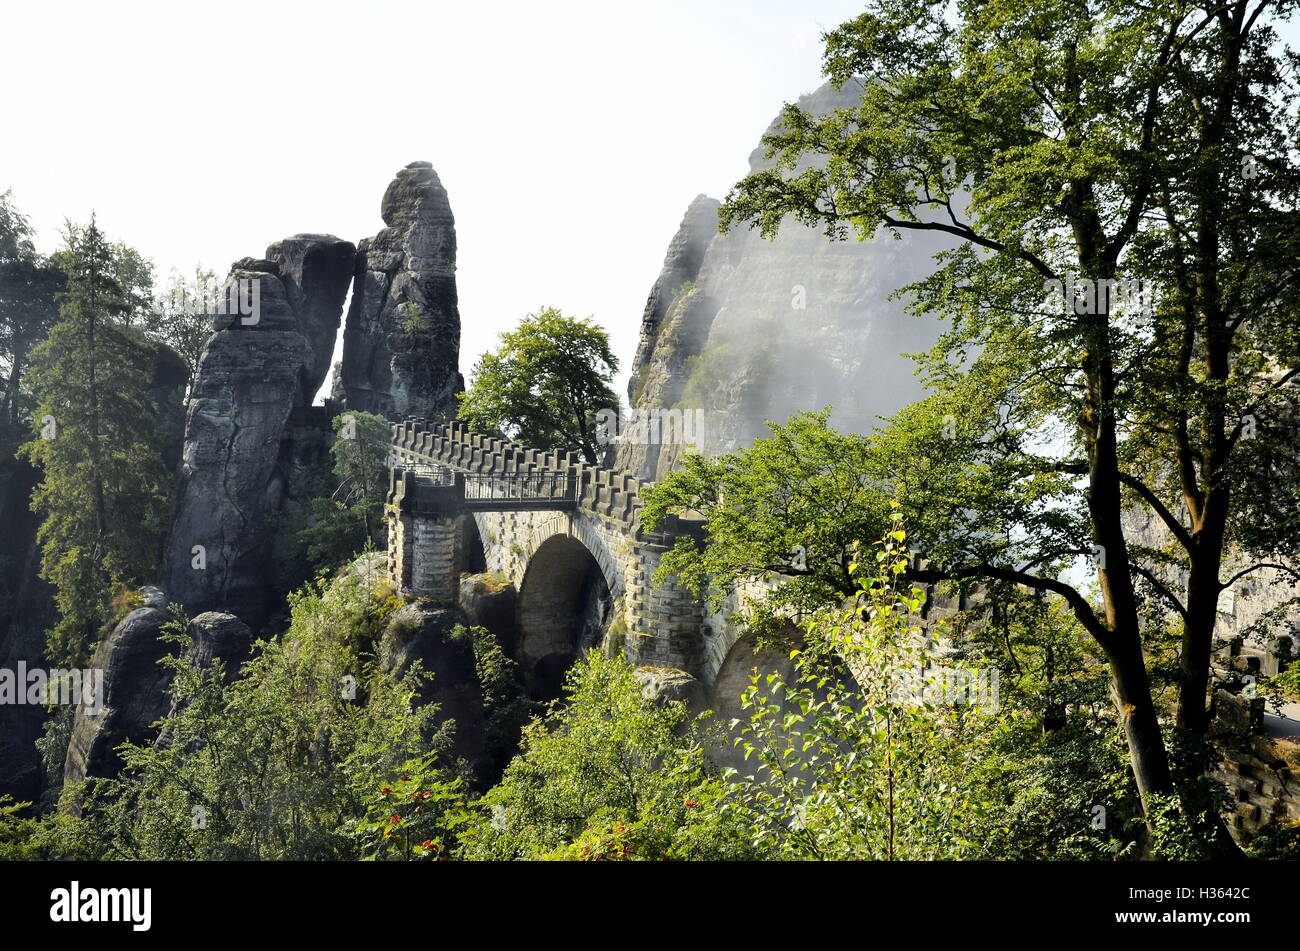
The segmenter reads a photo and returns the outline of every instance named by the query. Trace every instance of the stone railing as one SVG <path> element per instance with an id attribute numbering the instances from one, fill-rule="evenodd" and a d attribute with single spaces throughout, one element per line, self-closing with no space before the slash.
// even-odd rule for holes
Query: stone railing
<path id="1" fill-rule="evenodd" d="M 444 424 L 418 419 L 408 419 L 392 426 L 390 466 L 417 464 L 445 466 L 470 475 L 513 475 L 542 478 L 549 475 L 564 476 L 570 486 L 578 509 L 619 526 L 627 533 L 650 545 L 671 546 L 678 536 L 698 534 L 702 529 L 699 523 L 671 517 L 656 533 L 640 532 L 641 491 L 648 484 L 629 474 L 603 466 L 587 463 L 578 453 L 529 449 L 504 439 L 473 432 L 459 420 Z"/>

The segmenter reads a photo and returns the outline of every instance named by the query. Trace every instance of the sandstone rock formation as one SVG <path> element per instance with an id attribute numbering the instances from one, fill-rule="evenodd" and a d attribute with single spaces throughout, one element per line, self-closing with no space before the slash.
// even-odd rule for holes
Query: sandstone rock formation
<path id="1" fill-rule="evenodd" d="M 638 348 L 632 365 L 641 375 L 634 374 L 629 384 L 628 396 L 632 407 L 639 404 L 642 391 L 648 386 L 665 392 L 675 391 L 678 397 L 683 383 L 684 360 L 700 351 L 705 339 L 678 338 L 679 331 L 693 329 L 702 324 L 707 331 L 708 321 L 690 321 L 683 327 L 682 310 L 673 308 L 679 295 L 689 291 L 700 272 L 706 250 L 718 232 L 717 215 L 721 202 L 701 193 L 690 203 L 677 232 L 670 243 L 660 275 L 653 285 L 644 310 Z M 673 309 L 676 325 L 670 328 L 664 326 L 664 320 Z M 661 360 L 651 359 L 657 349 Z"/>
<path id="2" fill-rule="evenodd" d="M 64 770 L 64 785 L 69 786 L 88 777 L 113 777 L 121 770 L 122 762 L 114 751 L 123 741 L 140 742 L 147 738 L 150 724 L 167 714 L 169 705 L 166 689 L 171 673 L 157 662 L 169 653 L 169 646 L 160 639 L 160 631 L 168 619 L 168 599 L 158 588 L 147 587 L 141 590 L 146 604 L 130 612 L 97 647 L 90 668 L 103 670 L 103 711 L 92 715 L 80 707 L 75 713 Z"/>
<path id="3" fill-rule="evenodd" d="M 698 715 L 708 708 L 706 687 L 695 677 L 688 672 L 673 668 L 641 666 L 635 669 L 634 676 L 642 685 L 644 695 L 662 702 L 685 702 L 692 714 Z"/>
<path id="4" fill-rule="evenodd" d="M 75 713 L 63 774 L 65 788 L 88 777 L 113 778 L 124 766 L 115 749 L 124 742 L 143 743 L 153 736 L 154 724 L 174 710 L 168 690 L 174 673 L 158 661 L 176 650 L 176 646 L 161 639 L 160 634 L 169 617 L 167 595 L 160 589 L 148 586 L 140 590 L 146 602 L 121 620 L 97 648 L 90 667 L 103 670 L 103 709 L 98 714 L 79 706 Z M 199 669 L 207 670 L 218 657 L 226 664 L 227 680 L 235 677 L 253 642 L 251 631 L 239 619 L 227 614 L 203 613 L 192 619 L 186 630 L 192 642 L 184 653 Z M 71 800 L 67 805 L 75 813 L 79 805 Z"/>
<path id="5" fill-rule="evenodd" d="M 431 164 L 417 161 L 399 172 L 384 194 L 380 212 L 386 227 L 374 237 L 362 240 L 357 251 L 353 294 L 345 327 L 342 366 L 334 397 L 349 409 L 375 413 L 397 419 L 410 415 L 437 420 L 453 414 L 456 394 L 465 386 L 458 371 L 460 327 L 455 277 L 456 233 L 448 196 Z"/>
<path id="6" fill-rule="evenodd" d="M 864 432 L 922 394 L 910 361 L 900 354 L 927 349 L 937 336 L 938 324 L 905 315 L 902 302 L 889 300 L 891 293 L 928 272 L 941 240 L 908 233 L 901 242 L 882 234 L 868 242 L 828 240 L 821 229 L 785 222 L 776 241 L 768 241 L 742 223 L 725 235 L 712 233 L 717 203 L 701 195 L 689 207 L 648 300 L 629 390 L 633 408 L 651 412 L 675 408 L 702 410 L 703 434 L 696 447 L 708 451 L 727 451 L 766 434 L 765 420 L 785 421 L 792 412 L 835 407 L 831 422 L 841 429 Z M 668 470 L 685 447 L 680 440 L 654 442 L 653 429 L 646 439 L 621 442 L 616 453 L 617 465 L 645 479 L 656 479 Z M 854 101 L 858 93 L 849 84 L 840 92 L 828 84 L 800 100 L 802 108 L 819 114 Z M 769 166 L 761 147 L 750 156 L 751 171 Z"/>
<path id="7" fill-rule="evenodd" d="M 242 259 L 231 268 L 232 280 L 257 283 L 259 307 L 255 320 L 236 312 L 217 317 L 217 331 L 203 352 L 188 411 L 176 511 L 164 559 L 163 587 L 192 614 L 215 609 L 234 613 L 256 628 L 263 622 L 272 604 L 271 559 L 277 524 L 296 485 L 308 480 L 302 467 L 323 464 L 324 415 L 315 418 L 310 404 L 329 369 L 330 350 L 349 282 L 354 246 L 328 235 L 299 235 L 271 245 L 265 259 Z"/>
<path id="8" fill-rule="evenodd" d="M 505 577 L 488 573 L 462 575 L 458 595 L 458 603 L 470 624 L 482 627 L 491 632 L 506 651 L 513 655 L 517 642 L 516 612 L 517 608 L 517 588 Z"/>
<path id="9" fill-rule="evenodd" d="M 381 638 L 378 651 L 381 669 L 401 677 L 418 661 L 424 673 L 433 675 L 418 693 L 419 702 L 437 704 L 436 722 L 454 721 L 451 751 L 453 757 L 464 759 L 476 771 L 481 770 L 484 750 L 484 703 L 476 672 L 474 644 L 465 627 L 465 618 L 459 611 L 421 601 L 407 604 L 393 614 Z"/>
<path id="10" fill-rule="evenodd" d="M 185 392 L 189 376 L 189 369 L 183 357 L 168 346 L 152 341 L 148 343 L 152 353 L 153 363 L 152 374 L 148 390 L 152 400 L 157 408 L 163 460 L 168 471 L 174 471 L 181 458 L 185 411 Z"/>

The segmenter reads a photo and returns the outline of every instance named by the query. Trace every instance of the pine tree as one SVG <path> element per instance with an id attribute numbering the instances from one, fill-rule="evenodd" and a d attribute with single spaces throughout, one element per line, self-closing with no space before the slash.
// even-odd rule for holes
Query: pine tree
<path id="1" fill-rule="evenodd" d="M 119 275 L 121 256 L 92 220 L 85 228 L 68 224 L 65 248 L 55 257 L 69 279 L 60 300 L 59 319 L 46 341 L 35 349 L 28 380 L 38 404 L 33 420 L 34 438 L 21 449 L 44 473 L 31 504 L 44 517 L 38 536 L 42 549 L 42 576 L 56 586 L 60 621 L 47 633 L 47 653 L 52 663 L 84 663 L 111 614 L 110 602 L 121 586 L 141 583 L 155 570 L 168 483 L 156 432 L 156 410 L 148 390 L 151 373 L 149 351 L 127 327 L 133 317 L 131 299 Z"/>

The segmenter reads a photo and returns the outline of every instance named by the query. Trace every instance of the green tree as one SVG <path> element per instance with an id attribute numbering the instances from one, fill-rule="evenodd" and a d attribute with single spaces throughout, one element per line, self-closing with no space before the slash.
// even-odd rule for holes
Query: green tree
<path id="1" fill-rule="evenodd" d="M 501 782 L 479 801 L 480 819 L 465 832 L 464 857 L 476 859 L 740 858 L 755 854 L 740 835 L 742 828 L 719 810 L 727 786 L 710 772 L 683 702 L 661 704 L 646 697 L 628 661 L 591 652 L 569 672 L 569 701 L 545 720 L 538 719 L 525 728 L 520 753 L 508 766 Z"/>
<path id="2" fill-rule="evenodd" d="M 57 261 L 69 278 L 60 300 L 60 320 L 33 353 L 29 382 L 38 403 L 33 420 L 34 436 L 21 450 L 42 472 L 42 480 L 33 495 L 32 505 L 44 518 L 37 537 L 42 547 L 42 577 L 56 585 L 60 619 L 48 636 L 48 655 L 53 662 L 84 662 L 97 640 L 100 626 L 110 618 L 109 601 L 117 588 L 146 581 L 156 567 L 169 481 L 160 450 L 156 408 L 147 389 L 153 371 L 148 348 L 125 325 L 135 304 L 125 293 L 115 268 L 121 257 L 93 221 L 85 227 L 70 226 Z"/>
<path id="3" fill-rule="evenodd" d="M 734 725 L 749 768 L 731 792 L 758 846 L 771 848 L 779 857 L 805 859 L 933 860 L 981 856 L 987 828 L 997 813 L 997 805 L 980 795 L 992 783 L 979 781 L 991 758 L 980 755 L 998 699 L 994 690 L 945 689 L 930 642 L 932 635 L 917 624 L 925 594 L 903 581 L 910 562 L 899 529 L 875 550 L 875 564 L 848 563 L 859 590 L 846 605 L 821 610 L 806 622 L 804 644 L 792 652 L 793 676 L 756 671 L 741 700 L 750 717 Z M 967 670 L 973 684 L 979 671 Z M 962 705 L 977 699 L 981 707 Z"/>
<path id="4" fill-rule="evenodd" d="M 469 388 L 463 395 L 458 416 L 479 430 L 499 433 L 538 449 L 580 452 L 592 465 L 600 459 L 601 446 L 595 418 L 602 410 L 617 409 L 620 404 L 610 385 L 619 365 L 604 330 L 590 320 L 567 317 L 554 308 L 543 308 L 525 318 L 517 329 L 503 333 L 498 350 L 484 354 L 476 365 Z"/>
<path id="5" fill-rule="evenodd" d="M 190 278 L 173 269 L 166 290 L 154 301 L 153 314 L 148 324 L 148 332 L 150 337 L 170 347 L 180 355 L 189 369 L 189 383 L 186 392 L 192 387 L 197 376 L 200 358 L 213 332 L 211 313 L 213 302 L 219 299 L 222 286 L 216 272 L 198 266 Z"/>
<path id="6" fill-rule="evenodd" d="M 865 437 L 838 433 L 827 426 L 830 408 L 817 413 L 798 413 L 785 424 L 767 423 L 772 434 L 748 448 L 711 458 L 687 453 L 678 467 L 644 493 L 643 522 L 653 529 L 669 514 L 697 514 L 708 521 L 708 544 L 701 546 L 685 537 L 663 558 L 657 577 L 675 576 L 698 592 L 710 591 L 717 604 L 737 584 L 773 576 L 778 582 L 761 611 L 811 611 L 855 595 L 860 587 L 850 568 L 857 545 L 882 536 L 889 526 L 889 503 L 879 483 L 868 481 L 870 443 Z"/>
<path id="7" fill-rule="evenodd" d="M 56 264 L 36 252 L 33 243 L 34 233 L 27 219 L 13 205 L 11 191 L 0 194 L 0 366 L 4 370 L 0 385 L 4 392 L 0 404 L 0 450 L 7 459 L 16 449 L 19 430 L 24 426 L 31 408 L 24 396 L 22 383 L 32 349 L 45 338 L 58 316 L 56 296 L 63 288 L 65 277 Z"/>
<path id="8" fill-rule="evenodd" d="M 926 230 L 954 240 L 933 275 L 912 288 L 915 309 L 948 318 L 949 330 L 922 365 L 935 396 L 901 416 L 883 450 L 896 450 L 883 465 L 907 502 L 909 530 L 936 562 L 918 580 L 973 578 L 1011 581 L 1063 596 L 1105 655 L 1137 785 L 1144 798 L 1173 793 L 1174 780 L 1143 655 L 1143 600 L 1165 603 L 1181 623 L 1177 724 L 1196 735 L 1207 729 L 1207 685 L 1218 595 L 1261 563 L 1288 563 L 1299 538 L 1295 492 L 1296 456 L 1275 436 L 1292 405 L 1300 360 L 1296 132 L 1294 71 L 1286 68 L 1271 21 L 1288 16 L 1296 4 L 1235 0 L 1206 9 L 1176 0 L 1140 5 L 1111 2 L 939 3 L 883 0 L 827 36 L 825 71 L 835 82 L 862 81 L 861 103 L 819 118 L 787 106 L 782 127 L 766 141 L 777 164 L 738 183 L 720 214 L 725 228 L 747 220 L 771 235 L 787 216 L 824 228 L 830 238 Z M 1050 569 L 1081 554 L 1093 556 L 1098 603 Z M 1145 544 L 1134 529 L 1133 511 L 1161 526 L 1169 546 Z M 1224 557 L 1234 543 L 1258 560 L 1227 576 Z"/>
<path id="9" fill-rule="evenodd" d="M 295 536 L 307 576 L 336 570 L 370 545 L 384 545 L 385 529 L 382 512 L 388 488 L 389 423 L 382 416 L 350 410 L 336 417 L 333 423 L 336 438 L 331 447 L 335 485 L 330 496 L 313 499 Z"/>
<path id="10" fill-rule="evenodd" d="M 172 669 L 173 712 L 159 724 L 163 742 L 123 746 L 124 771 L 114 780 L 89 780 L 82 789 L 66 793 L 82 797 L 85 820 L 54 839 L 53 848 L 97 858 L 141 860 L 309 860 L 411 857 L 408 846 L 421 844 L 463 802 L 457 777 L 435 765 L 448 735 L 430 730 L 436 708 L 412 704 L 423 674 L 414 667 L 399 679 L 383 673 L 373 663 L 373 643 L 400 600 L 370 579 L 368 565 L 360 562 L 333 581 L 311 584 L 290 597 L 291 625 L 280 641 L 259 643 L 234 680 L 219 661 L 202 669 L 183 650 L 190 642 L 179 608 L 164 634 L 178 648 L 164 663 Z M 387 834 L 402 821 L 422 839 Z"/>

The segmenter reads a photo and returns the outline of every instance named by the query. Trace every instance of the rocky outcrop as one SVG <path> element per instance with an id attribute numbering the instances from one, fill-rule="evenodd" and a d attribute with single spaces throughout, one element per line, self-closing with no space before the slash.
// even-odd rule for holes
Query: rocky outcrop
<path id="1" fill-rule="evenodd" d="M 517 606 L 517 588 L 503 575 L 488 573 L 461 576 L 457 602 L 470 624 L 482 627 L 492 633 L 507 652 L 513 655 L 517 642 L 516 610 Z"/>
<path id="2" fill-rule="evenodd" d="M 148 391 L 158 413 L 158 427 L 160 447 L 164 464 L 169 472 L 174 472 L 181 456 L 185 413 L 186 390 L 189 380 L 189 369 L 183 357 L 168 346 L 152 341 L 148 344 L 152 353 L 152 372 Z"/>
<path id="3" fill-rule="evenodd" d="M 91 669 L 103 671 L 103 710 L 96 714 L 80 708 L 75 713 L 64 769 L 65 789 L 89 777 L 115 777 L 123 765 L 114 749 L 125 741 L 140 743 L 148 737 L 150 725 L 166 715 L 169 705 L 166 689 L 171 673 L 157 662 L 169 653 L 169 646 L 159 636 L 168 619 L 168 599 L 158 588 L 146 588 L 141 591 L 145 598 L 144 605 L 130 612 L 99 645 L 92 659 Z"/>
<path id="4" fill-rule="evenodd" d="M 176 651 L 176 645 L 161 639 L 162 629 L 169 619 L 168 598 L 159 588 L 141 588 L 144 604 L 123 618 L 97 648 L 90 667 L 103 671 L 102 709 L 97 712 L 82 706 L 75 711 L 63 776 L 65 789 L 89 777 L 114 778 L 124 766 L 115 749 L 125 742 L 139 744 L 153 740 L 157 723 L 174 710 L 168 691 L 174 672 L 158 661 Z M 228 681 L 236 675 L 252 644 L 252 632 L 239 619 L 227 614 L 203 613 L 191 620 L 187 629 L 191 642 L 184 655 L 201 670 L 208 670 L 217 657 L 225 663 Z M 75 813 L 80 805 L 71 797 L 64 805 Z"/>
<path id="5" fill-rule="evenodd" d="M 408 415 L 441 420 L 454 413 L 456 395 L 465 387 L 459 371 L 460 322 L 455 278 L 456 242 L 454 220 L 446 192 L 429 162 L 414 162 L 399 172 L 384 194 L 380 211 L 386 227 L 372 238 L 363 239 L 357 249 L 353 295 L 345 327 L 342 365 L 334 397 L 349 409 L 371 412 L 397 420 Z"/>
<path id="6" fill-rule="evenodd" d="M 719 201 L 701 193 L 690 203 L 676 233 L 671 241 L 659 276 L 652 287 L 643 314 L 638 348 L 633 363 L 634 371 L 628 390 L 630 405 L 637 406 L 647 385 L 661 394 L 676 389 L 678 396 L 683 379 L 684 361 L 697 353 L 705 340 L 711 315 L 705 320 L 686 320 L 682 308 L 675 309 L 676 325 L 668 329 L 664 324 L 678 297 L 689 291 L 699 275 L 706 250 L 718 232 Z M 652 360 L 658 349 L 660 360 Z"/>
<path id="7" fill-rule="evenodd" d="M 356 250 L 352 243 L 325 234 L 299 234 L 274 243 L 267 249 L 266 258 L 278 264 L 278 273 L 299 331 L 303 335 L 310 351 L 307 405 L 311 403 L 328 374 L 342 315 L 342 306 L 351 283 Z"/>
<path id="8" fill-rule="evenodd" d="M 327 235 L 299 235 L 271 245 L 264 259 L 242 259 L 232 267 L 230 278 L 243 288 L 257 287 L 257 314 L 230 313 L 216 317 L 216 331 L 203 352 L 188 411 L 176 511 L 165 554 L 163 585 L 192 614 L 216 609 L 234 613 L 256 628 L 266 619 L 273 597 L 271 555 L 285 503 L 313 478 L 303 468 L 318 470 L 328 462 L 321 446 L 328 420 L 312 417 L 311 402 L 329 370 L 330 349 L 342 310 L 355 250 L 350 243 Z"/>
<path id="9" fill-rule="evenodd" d="M 684 448 L 726 452 L 766 434 L 765 420 L 783 421 L 796 411 L 835 407 L 831 422 L 840 429 L 864 432 L 922 394 L 912 362 L 901 354 L 929 348 L 938 335 L 938 323 L 905 315 L 903 302 L 890 300 L 891 293 L 932 270 L 931 254 L 942 246 L 939 239 L 909 233 L 901 242 L 883 234 L 868 242 L 828 240 L 821 229 L 787 221 L 773 242 L 740 223 L 728 234 L 707 235 L 717 203 L 698 196 L 688 209 L 648 301 L 629 389 L 633 408 L 650 413 L 678 409 L 699 411 L 690 433 L 676 426 L 671 437 L 631 433 L 617 446 L 616 465 L 645 479 L 656 479 L 672 467 Z M 849 84 L 841 92 L 828 85 L 799 100 L 803 109 L 820 114 L 854 101 L 859 92 Z M 751 171 L 769 166 L 761 148 L 750 157 Z"/>
<path id="10" fill-rule="evenodd" d="M 463 759 L 476 771 L 481 769 L 484 752 L 484 702 L 477 676 L 474 643 L 465 626 L 465 618 L 459 611 L 424 602 L 411 602 L 392 614 L 380 641 L 378 652 L 381 669 L 400 678 L 418 661 L 423 672 L 432 675 L 417 692 L 419 703 L 437 705 L 436 722 L 440 724 L 450 720 L 454 722 L 451 752 L 453 757 Z"/>
<path id="11" fill-rule="evenodd" d="M 230 683 L 238 676 L 243 662 L 247 658 L 254 640 L 252 632 L 247 625 L 234 615 L 220 612 L 204 612 L 191 619 L 187 630 L 192 642 L 187 656 L 199 669 L 209 670 L 217 659 L 225 665 L 225 680 Z"/>
<path id="12" fill-rule="evenodd" d="M 697 715 L 703 712 L 707 706 L 707 692 L 705 687 L 696 677 L 681 669 L 643 666 L 635 668 L 634 675 L 641 684 L 644 695 L 662 702 L 684 702 L 691 713 Z"/>

